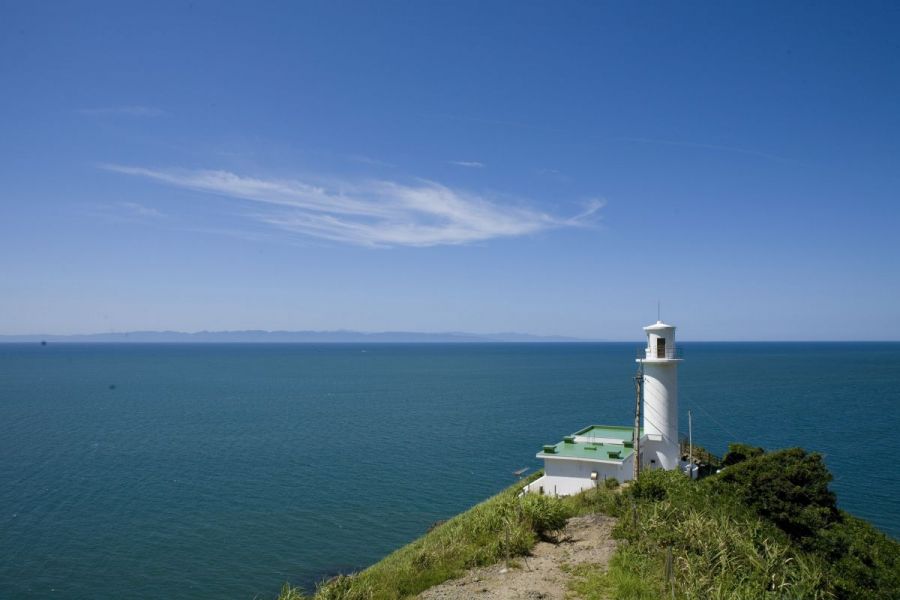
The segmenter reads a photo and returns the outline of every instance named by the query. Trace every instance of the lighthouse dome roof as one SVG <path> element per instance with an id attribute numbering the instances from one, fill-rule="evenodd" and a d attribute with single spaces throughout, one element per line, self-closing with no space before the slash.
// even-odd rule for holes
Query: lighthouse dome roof
<path id="1" fill-rule="evenodd" d="M 675 326 L 664 323 L 662 321 L 658 321 L 654 324 L 642 328 L 646 331 L 674 330 Z"/>

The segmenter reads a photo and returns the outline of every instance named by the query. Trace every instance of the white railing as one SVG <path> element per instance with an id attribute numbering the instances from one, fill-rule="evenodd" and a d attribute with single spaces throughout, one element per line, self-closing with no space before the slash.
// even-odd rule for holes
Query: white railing
<path id="1" fill-rule="evenodd" d="M 679 359 L 683 358 L 683 352 L 681 348 L 656 348 L 646 347 L 638 351 L 638 358 L 647 359 Z"/>

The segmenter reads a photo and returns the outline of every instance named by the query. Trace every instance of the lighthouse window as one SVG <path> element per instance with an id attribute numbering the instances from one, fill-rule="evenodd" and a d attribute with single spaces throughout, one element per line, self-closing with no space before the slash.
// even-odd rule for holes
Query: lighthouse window
<path id="1" fill-rule="evenodd" d="M 657 358 L 665 358 L 666 356 L 665 342 L 665 338 L 657 338 Z"/>

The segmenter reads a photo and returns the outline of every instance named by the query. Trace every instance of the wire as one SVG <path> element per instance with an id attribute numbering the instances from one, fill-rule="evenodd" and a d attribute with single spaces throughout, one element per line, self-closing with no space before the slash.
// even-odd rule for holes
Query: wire
<path id="1" fill-rule="evenodd" d="M 741 438 L 728 428 L 726 427 L 716 419 L 701 405 L 695 402 L 695 400 L 691 399 L 690 406 L 698 408 L 716 424 L 726 433 L 731 436 L 735 442 L 741 439 Z"/>

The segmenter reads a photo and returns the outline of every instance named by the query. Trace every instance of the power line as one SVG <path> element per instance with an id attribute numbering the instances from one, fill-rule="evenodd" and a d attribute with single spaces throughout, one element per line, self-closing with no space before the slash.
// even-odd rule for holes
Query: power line
<path id="1" fill-rule="evenodd" d="M 732 440 L 736 442 L 742 439 L 727 427 L 725 426 L 709 413 L 702 405 L 698 404 L 695 400 L 691 399 L 690 404 L 694 407 L 698 408 L 727 434 L 732 436 Z"/>

